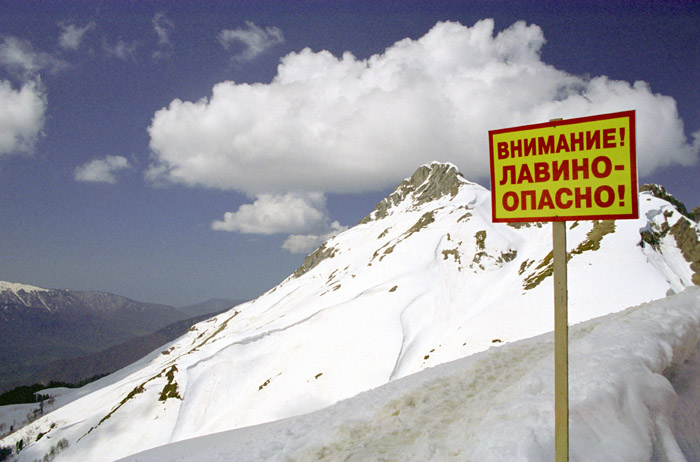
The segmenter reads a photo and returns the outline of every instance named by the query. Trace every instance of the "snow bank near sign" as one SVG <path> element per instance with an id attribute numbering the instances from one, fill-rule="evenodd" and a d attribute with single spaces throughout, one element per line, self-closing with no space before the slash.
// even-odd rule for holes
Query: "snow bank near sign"
<path id="1" fill-rule="evenodd" d="M 498 347 L 400 379 L 312 414 L 175 443 L 123 459 L 127 461 L 296 461 L 337 460 L 360 461 L 384 460 L 421 461 L 467 460 L 482 461 L 553 461 L 553 338 L 552 333 Z M 692 287 L 678 295 L 579 324 L 570 329 L 571 461 L 583 461 L 700 460 L 697 430 L 687 425 L 697 421 L 700 374 L 698 347 L 700 327 L 700 288 Z"/>

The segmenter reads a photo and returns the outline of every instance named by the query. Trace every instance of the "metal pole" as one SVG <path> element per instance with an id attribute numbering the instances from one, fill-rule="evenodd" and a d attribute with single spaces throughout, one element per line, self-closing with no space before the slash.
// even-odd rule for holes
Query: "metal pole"
<path id="1" fill-rule="evenodd" d="M 561 221 L 552 221 L 553 242 L 554 315 L 555 359 L 555 462 L 569 462 L 569 417 L 568 374 L 568 324 L 567 263 L 566 240 L 566 221 Z"/>

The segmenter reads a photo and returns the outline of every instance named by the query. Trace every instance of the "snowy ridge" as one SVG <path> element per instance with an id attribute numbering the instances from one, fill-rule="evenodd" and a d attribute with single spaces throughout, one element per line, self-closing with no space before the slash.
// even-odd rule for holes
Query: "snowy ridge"
<path id="1" fill-rule="evenodd" d="M 31 292 L 50 292 L 50 289 L 42 289 L 41 287 L 37 287 L 31 286 L 27 284 L 22 284 L 15 282 L 0 281 L 0 292 L 12 292 L 19 300 L 23 305 L 28 306 L 27 301 L 22 298 L 23 293 L 25 294 Z M 51 311 L 51 309 L 44 304 L 47 310 Z"/>
<path id="2" fill-rule="evenodd" d="M 391 460 L 414 461 L 550 461 L 554 459 L 553 364 L 553 339 L 551 333 L 496 348 L 429 369 L 366 392 L 315 413 L 268 424 L 182 441 L 126 458 L 121 462 L 210 461 L 368 461 Z M 587 461 L 696 460 L 700 457 L 700 437 L 693 429 L 676 425 L 689 410 L 696 420 L 700 393 L 700 374 L 678 383 L 687 363 L 700 360 L 700 288 L 689 288 L 682 294 L 581 323 L 571 328 L 570 356 L 571 422 L 571 461 Z"/>
<path id="3" fill-rule="evenodd" d="M 9 282 L 5 281 L 0 281 L 0 292 L 7 291 L 11 291 L 17 293 L 18 291 L 33 292 L 37 291 L 46 292 L 50 289 L 45 289 L 25 284 Z"/>
<path id="4" fill-rule="evenodd" d="M 358 225 L 327 241 L 281 284 L 257 299 L 194 326 L 185 336 L 131 366 L 91 385 L 91 391 L 0 442 L 13 447 L 21 438 L 26 444 L 18 460 L 34 461 L 50 451 L 54 441 L 64 438 L 71 444 L 57 460 L 113 460 L 153 447 L 208 434 L 265 423 L 311 412 L 425 369 L 552 330 L 551 226 L 544 224 L 505 225 L 491 223 L 490 191 L 463 178 L 451 164 L 434 163 L 419 168 Z M 648 192 L 640 194 L 640 218 L 636 220 L 568 223 L 569 321 L 577 323 L 676 293 L 693 284 L 695 273 L 683 249 L 700 235 L 697 224 L 687 219 L 669 202 Z M 690 237 L 682 247 L 678 242 L 681 233 Z M 35 440 L 40 433 L 51 437 Z"/>
<path id="5" fill-rule="evenodd" d="M 0 281 L 0 292 L 12 292 L 15 297 L 20 300 L 21 303 L 26 306 L 30 306 L 28 303 L 22 296 L 32 292 L 50 292 L 50 290 L 37 287 L 25 284 L 9 282 L 5 281 Z M 51 311 L 51 310 L 39 296 L 39 299 L 47 310 Z"/>

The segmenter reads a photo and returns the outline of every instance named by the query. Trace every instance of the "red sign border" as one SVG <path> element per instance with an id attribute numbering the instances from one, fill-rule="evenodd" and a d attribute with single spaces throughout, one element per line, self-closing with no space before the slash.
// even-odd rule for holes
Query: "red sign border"
<path id="1" fill-rule="evenodd" d="M 639 217 L 638 204 L 638 180 L 636 156 L 636 119 L 634 110 L 569 119 L 556 120 L 547 122 L 493 130 L 489 130 L 489 144 L 492 216 L 492 222 L 497 223 L 546 222 L 562 221 L 595 220 L 635 219 Z M 629 136 L 630 140 L 631 199 L 632 203 L 632 212 L 628 214 L 606 215 L 560 216 L 509 218 L 496 218 L 495 170 L 493 136 L 498 134 L 552 127 L 619 118 L 628 117 L 630 130 Z"/>

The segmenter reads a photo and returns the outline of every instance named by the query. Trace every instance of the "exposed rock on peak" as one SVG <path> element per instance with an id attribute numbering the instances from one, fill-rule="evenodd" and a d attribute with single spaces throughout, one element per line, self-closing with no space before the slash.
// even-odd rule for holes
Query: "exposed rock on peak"
<path id="1" fill-rule="evenodd" d="M 326 247 L 326 243 L 323 243 L 317 250 L 310 254 L 306 257 L 304 263 L 293 273 L 293 277 L 299 277 L 315 267 L 322 261 L 328 258 L 332 258 L 338 250 L 332 247 Z"/>
<path id="2" fill-rule="evenodd" d="M 670 232 L 674 238 L 678 248 L 681 252 L 684 258 L 690 265 L 692 272 L 693 270 L 692 281 L 695 285 L 700 286 L 700 236 L 696 226 L 693 226 L 689 220 L 679 219 L 674 225 L 670 227 Z"/>
<path id="3" fill-rule="evenodd" d="M 684 204 L 671 195 L 662 185 L 654 184 L 645 184 L 640 187 L 640 192 L 649 192 L 655 197 L 670 202 L 683 217 L 669 224 L 669 217 L 673 215 L 658 217 L 658 222 L 653 222 L 645 229 L 640 231 L 643 243 L 649 244 L 661 252 L 661 242 L 669 233 L 673 236 L 676 245 L 683 257 L 690 265 L 693 272 L 692 281 L 695 285 L 700 285 L 700 234 L 694 225 L 697 221 L 697 207 L 692 213 L 688 211 Z"/>
<path id="4" fill-rule="evenodd" d="M 679 212 L 688 218 L 697 221 L 693 214 L 692 214 L 687 210 L 686 206 L 666 190 L 664 186 L 657 184 L 644 184 L 639 187 L 639 192 L 650 192 L 654 196 L 660 199 L 666 200 L 675 206 Z"/>
<path id="5" fill-rule="evenodd" d="M 374 211 L 362 219 L 358 224 L 363 224 L 386 217 L 390 209 L 399 205 L 411 197 L 410 209 L 414 209 L 426 203 L 448 196 L 452 198 L 458 194 L 460 184 L 470 184 L 458 170 L 456 166 L 450 163 L 433 162 L 423 165 L 416 170 L 411 177 L 404 179 L 397 187 L 394 192 L 378 203 Z M 307 256 L 303 264 L 293 273 L 292 277 L 296 278 L 301 276 L 309 271 L 325 260 L 335 256 L 337 249 L 328 246 L 326 242 L 315 251 Z"/>
<path id="6" fill-rule="evenodd" d="M 375 220 L 381 219 L 387 216 L 389 209 L 403 202 L 407 197 L 412 196 L 413 205 L 417 206 L 447 196 L 453 197 L 457 195 L 460 184 L 469 183 L 452 163 L 431 162 L 418 168 L 411 177 L 402 181 L 393 193 L 378 203 L 374 211 L 361 220 L 360 224 Z"/>

